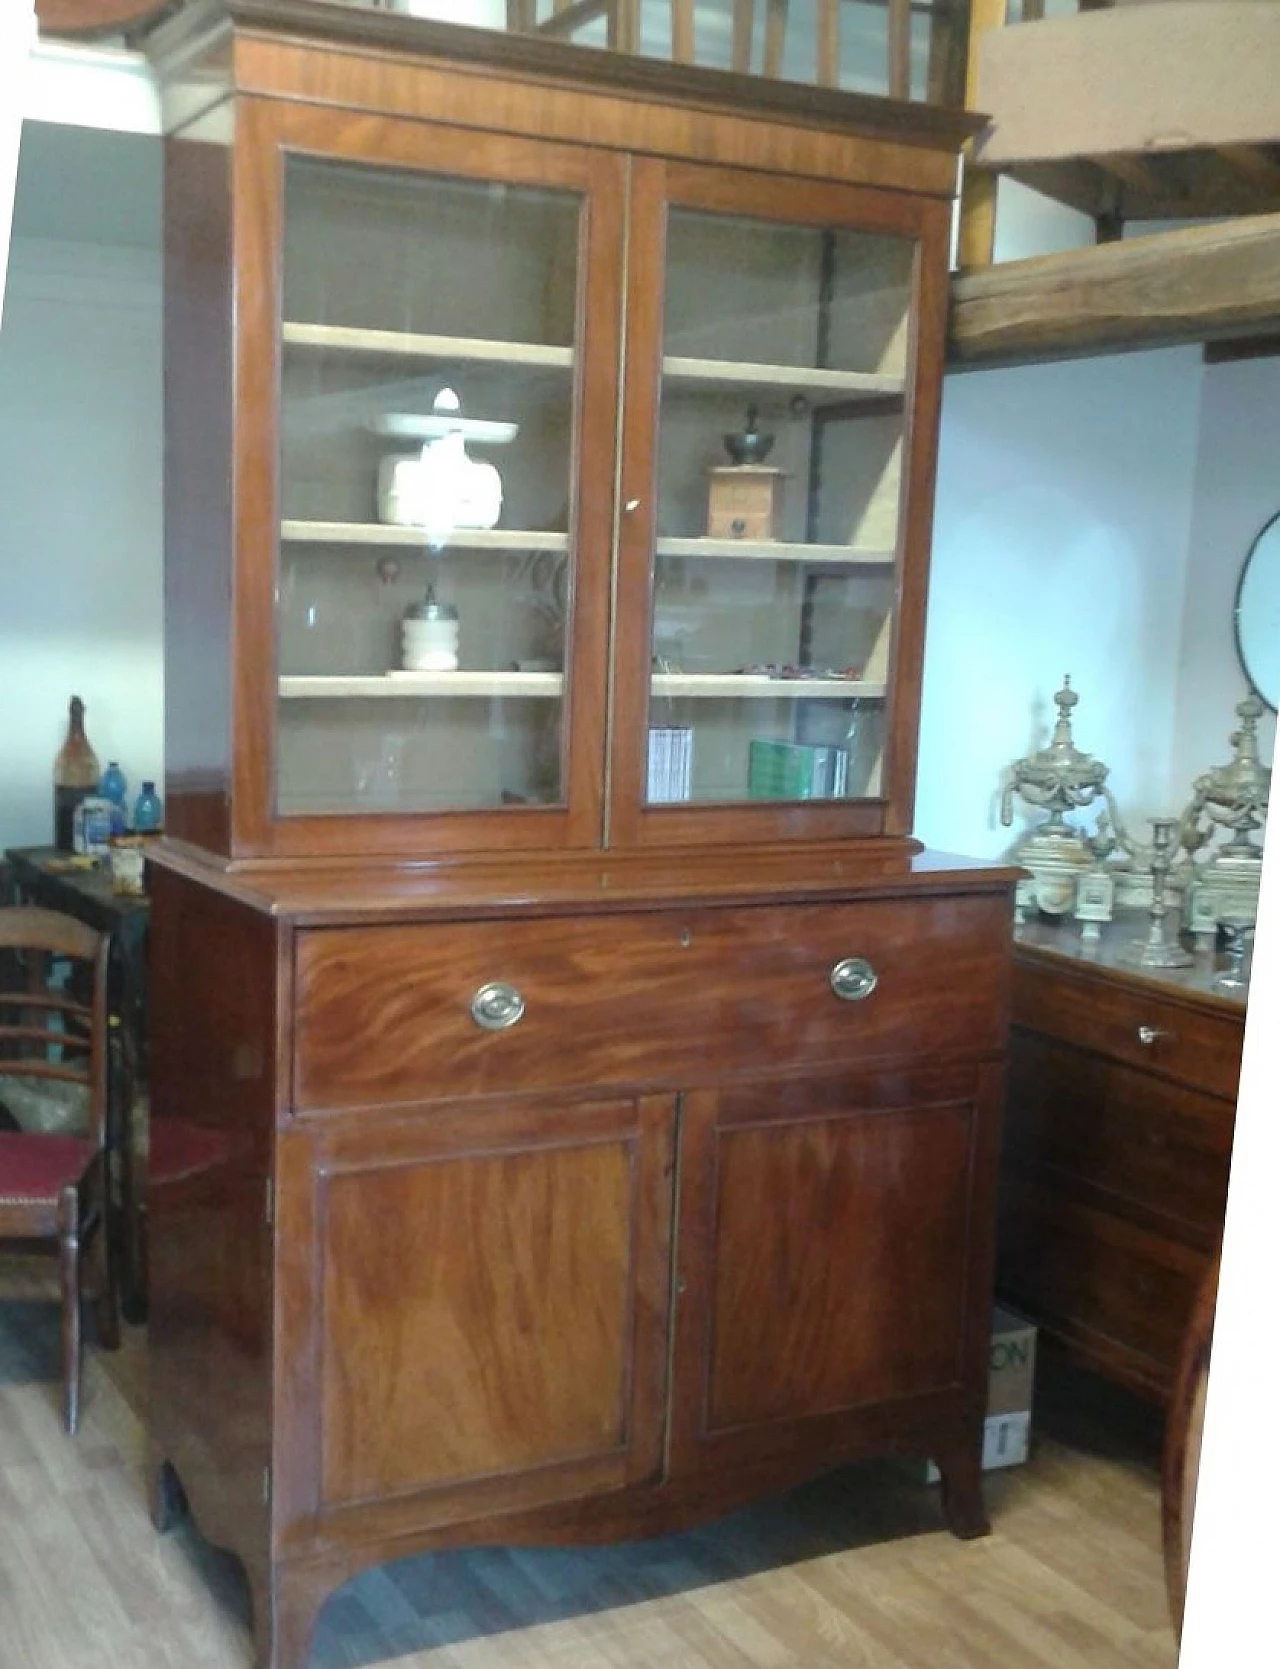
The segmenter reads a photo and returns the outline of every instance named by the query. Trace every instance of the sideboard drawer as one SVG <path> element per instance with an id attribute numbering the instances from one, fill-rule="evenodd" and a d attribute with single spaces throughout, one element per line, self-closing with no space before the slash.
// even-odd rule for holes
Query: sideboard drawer
<path id="1" fill-rule="evenodd" d="M 691 1084 L 734 1073 L 903 1055 L 970 1057 L 1004 1048 L 1010 927 L 1004 896 L 965 895 L 776 907 L 672 910 L 564 918 L 324 928 L 302 932 L 297 941 L 293 1104 L 300 1109 L 406 1103 L 453 1095 L 626 1084 Z M 506 1027 L 488 1029 L 472 1015 L 476 994 L 494 983 L 517 993 L 524 1011 Z M 863 959 L 875 973 L 874 989 L 858 1000 L 841 1000 L 832 989 L 832 969 L 849 958 Z"/>
<path id="2" fill-rule="evenodd" d="M 1167 1077 L 1234 1102 L 1237 1093 L 1243 1026 L 1243 1012 L 1215 1012 L 1201 1003 L 1196 1007 L 1108 982 L 1100 999 L 1099 985 L 1073 970 L 1059 973 L 1019 959 L 1014 972 L 1013 1024 L 1089 1049 L 1142 1070 Z"/>
<path id="3" fill-rule="evenodd" d="M 1180 1340 L 1200 1277 L 1208 1264 L 1207 1254 L 1175 1240 L 1140 1228 L 1116 1215 L 1068 1200 L 1016 1171 L 1006 1171 L 1001 1184 L 998 1288 L 1004 1300 L 1023 1307 L 1050 1331 L 1125 1366 L 1125 1378 L 1164 1394 L 1172 1380 Z"/>
<path id="4" fill-rule="evenodd" d="M 1167 1220 L 1169 1226 L 1210 1248 L 1219 1234 L 1224 1213 L 1234 1124 L 1232 1103 L 1016 1028 L 1011 1039 L 1005 1138 L 1006 1153 L 1022 1167 L 1044 1167 L 1124 1203 L 1139 1220 Z"/>

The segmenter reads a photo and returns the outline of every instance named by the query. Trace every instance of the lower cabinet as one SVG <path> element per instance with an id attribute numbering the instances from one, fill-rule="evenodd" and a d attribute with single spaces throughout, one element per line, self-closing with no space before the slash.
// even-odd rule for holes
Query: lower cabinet
<path id="1" fill-rule="evenodd" d="M 1041 927 L 1036 943 L 1018 946 L 999 1214 L 999 1294 L 1081 1362 L 1152 1400 L 1164 1402 L 1171 1393 L 1181 1342 L 1198 1287 L 1219 1244 L 1224 1219 L 1244 1016 L 1243 1006 L 1208 989 L 1213 969 L 1168 975 L 1088 960 L 1076 950 L 1079 939 Z"/>
<path id="2" fill-rule="evenodd" d="M 160 868 L 153 880 L 153 938 L 162 969 L 155 995 L 157 1128 L 200 1134 L 197 1165 L 153 1188 L 152 1391 L 157 1517 L 185 1494 L 204 1533 L 241 1555 L 253 1589 L 262 1660 L 273 1669 L 303 1669 L 315 1612 L 331 1590 L 367 1564 L 450 1545 L 635 1538 L 703 1520 L 863 1455 L 896 1451 L 937 1460 L 947 1521 L 963 1537 L 985 1530 L 980 1484 L 1010 943 L 1008 877 L 964 871 L 862 898 L 850 883 L 829 904 L 725 901 L 467 921 L 338 912 L 333 923 L 292 920 L 289 907 Z M 215 1393 L 235 1380 L 235 1413 Z"/>
<path id="3" fill-rule="evenodd" d="M 674 1097 L 563 1101 L 547 1098 L 478 1104 L 446 1103 L 418 1113 L 343 1115 L 329 1123 L 294 1126 L 280 1137 L 279 1232 L 293 1251 L 282 1279 L 284 1329 L 278 1344 L 291 1373 L 281 1434 L 292 1446 L 286 1536 L 314 1536 L 345 1521 L 360 1535 L 385 1535 L 478 1512 L 556 1501 L 656 1478 L 661 1470 L 667 1352 Z"/>

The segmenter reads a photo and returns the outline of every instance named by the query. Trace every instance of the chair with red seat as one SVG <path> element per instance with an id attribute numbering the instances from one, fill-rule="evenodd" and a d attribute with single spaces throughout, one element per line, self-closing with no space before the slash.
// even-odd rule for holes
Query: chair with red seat
<path id="1" fill-rule="evenodd" d="M 101 1272 L 97 1332 L 108 1349 L 119 1345 L 115 1273 L 106 1221 L 108 1197 L 106 1130 L 108 1051 L 107 988 L 108 938 L 67 916 L 36 908 L 0 908 L 0 1099 L 22 1100 L 57 1091 L 82 1097 L 82 1134 L 53 1133 L 31 1128 L 0 1131 L 0 1243 L 26 1251 L 44 1244 L 57 1251 L 61 1286 L 64 1424 L 72 1434 L 78 1425 L 81 1373 L 82 1250 L 96 1244 Z"/>

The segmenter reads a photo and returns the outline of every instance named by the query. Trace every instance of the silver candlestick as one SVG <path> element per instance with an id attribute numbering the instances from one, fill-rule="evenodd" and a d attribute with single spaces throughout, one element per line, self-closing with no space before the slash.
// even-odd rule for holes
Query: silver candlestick
<path id="1" fill-rule="evenodd" d="M 1133 941 L 1117 950 L 1118 958 L 1128 964 L 1148 967 L 1173 968 L 1190 966 L 1195 958 L 1167 933 L 1166 920 L 1172 910 L 1166 899 L 1166 886 L 1170 869 L 1177 854 L 1178 820 L 1173 818 L 1151 818 L 1152 838 L 1150 853 L 1150 868 L 1152 880 L 1152 897 L 1149 909 L 1150 925 L 1145 939 Z"/>

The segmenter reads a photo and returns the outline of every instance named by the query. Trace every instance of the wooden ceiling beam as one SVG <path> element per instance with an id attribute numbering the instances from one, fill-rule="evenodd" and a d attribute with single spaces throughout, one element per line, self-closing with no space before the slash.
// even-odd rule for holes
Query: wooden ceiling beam
<path id="1" fill-rule="evenodd" d="M 1160 233 L 961 273 L 952 282 L 948 359 L 953 368 L 1055 359 L 1094 353 L 1266 334 L 1280 327 L 1280 212 Z"/>
<path id="2" fill-rule="evenodd" d="M 118 31 L 137 24 L 167 9 L 172 0 L 36 0 L 35 10 L 41 32 L 49 35 L 86 36 Z"/>

